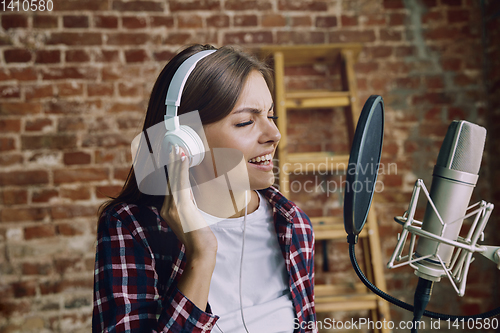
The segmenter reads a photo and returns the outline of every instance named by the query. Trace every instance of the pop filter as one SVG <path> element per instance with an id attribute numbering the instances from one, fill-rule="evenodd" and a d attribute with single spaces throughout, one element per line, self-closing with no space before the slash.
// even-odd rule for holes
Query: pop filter
<path id="1" fill-rule="evenodd" d="M 347 171 L 344 198 L 344 223 L 345 229 L 348 235 L 348 243 L 355 244 L 357 240 L 357 236 L 363 228 L 367 218 L 372 199 L 378 172 L 381 155 L 383 140 L 384 116 L 384 106 L 382 97 L 377 95 L 373 95 L 368 98 L 360 114 L 353 139 Z"/>

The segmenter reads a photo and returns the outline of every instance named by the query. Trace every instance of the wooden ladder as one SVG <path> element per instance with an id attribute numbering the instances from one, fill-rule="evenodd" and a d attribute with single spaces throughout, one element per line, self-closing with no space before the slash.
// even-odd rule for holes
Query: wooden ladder
<path id="1" fill-rule="evenodd" d="M 290 191 L 289 174 L 297 170 L 304 172 L 345 172 L 348 164 L 349 155 L 337 155 L 331 152 L 289 153 L 287 149 L 287 109 L 303 109 L 344 107 L 349 136 L 351 141 L 360 112 L 357 94 L 357 85 L 353 68 L 363 45 L 346 43 L 346 44 L 297 45 L 289 46 L 264 46 L 259 51 L 260 56 L 265 59 L 271 57 L 274 62 L 275 98 L 275 112 L 278 117 L 277 125 L 281 133 L 281 140 L 278 146 L 279 168 L 280 166 L 279 183 L 280 191 L 287 197 Z M 354 285 L 354 292 L 347 292 L 334 285 L 315 285 L 315 303 L 317 312 L 350 311 L 369 310 L 373 321 L 391 320 L 388 303 L 369 291 L 360 281 Z M 285 87 L 285 67 L 321 64 L 340 64 L 343 91 L 315 90 L 287 91 Z M 382 290 L 386 290 L 379 236 L 375 213 L 371 209 L 364 229 L 360 235 L 360 241 L 364 250 L 365 264 L 370 270 L 364 273 Z M 316 240 L 346 240 L 342 216 L 311 217 Z M 384 327 L 377 332 L 391 332 L 388 328 Z"/>

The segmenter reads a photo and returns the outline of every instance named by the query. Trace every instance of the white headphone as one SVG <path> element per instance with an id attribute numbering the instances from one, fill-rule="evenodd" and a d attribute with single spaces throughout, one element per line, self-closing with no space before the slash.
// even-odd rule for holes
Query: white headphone
<path id="1" fill-rule="evenodd" d="M 177 144 L 184 149 L 189 159 L 189 166 L 192 167 L 200 164 L 204 158 L 205 154 L 205 148 L 202 140 L 194 129 L 186 125 L 180 125 L 177 113 L 180 103 L 182 94 L 186 81 L 198 62 L 202 59 L 216 51 L 217 50 L 204 50 L 193 55 L 183 62 L 179 67 L 173 76 L 167 92 L 165 104 L 166 106 L 166 112 L 164 120 L 167 132 L 163 140 L 163 146 L 165 150 L 169 143 L 173 145 Z"/>

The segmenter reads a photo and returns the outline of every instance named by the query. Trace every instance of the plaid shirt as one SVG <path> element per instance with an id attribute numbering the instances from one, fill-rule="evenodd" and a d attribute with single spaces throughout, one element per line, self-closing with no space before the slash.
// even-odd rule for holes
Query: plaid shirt
<path id="1" fill-rule="evenodd" d="M 219 317 L 211 313 L 209 304 L 204 311 L 197 307 L 177 289 L 176 283 L 182 274 L 185 263 L 185 249 L 155 208 L 120 203 L 103 214 L 98 228 L 94 284 L 93 332 L 210 332 Z M 316 320 L 314 304 L 314 239 L 312 227 L 309 219 L 297 206 L 271 187 L 261 192 L 273 207 L 275 226 L 279 243 L 289 275 L 290 290 L 296 314 L 296 326 L 304 326 L 294 331 L 299 333 L 317 332 L 307 327 Z"/>

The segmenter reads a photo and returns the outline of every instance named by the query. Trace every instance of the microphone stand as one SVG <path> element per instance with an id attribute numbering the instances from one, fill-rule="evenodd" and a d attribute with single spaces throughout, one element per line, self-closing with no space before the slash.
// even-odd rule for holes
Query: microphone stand
<path id="1" fill-rule="evenodd" d="M 411 333 L 417 333 L 418 329 L 418 323 L 421 319 L 424 313 L 426 307 L 430 299 L 432 293 L 433 283 L 435 282 L 419 277 L 417 287 L 414 296 L 414 304 L 412 326 Z"/>

